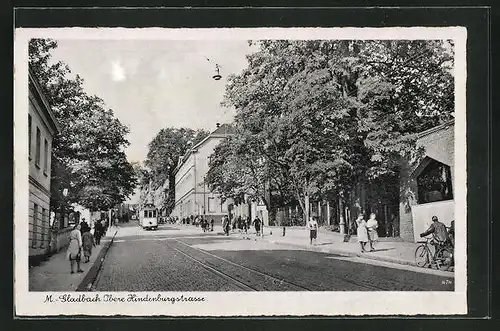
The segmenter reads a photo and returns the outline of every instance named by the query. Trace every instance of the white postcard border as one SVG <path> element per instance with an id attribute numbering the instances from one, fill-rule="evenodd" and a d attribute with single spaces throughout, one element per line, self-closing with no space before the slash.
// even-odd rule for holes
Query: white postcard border
<path id="1" fill-rule="evenodd" d="M 292 28 L 170 29 L 158 28 L 136 29 L 114 28 L 50 28 L 28 29 L 20 28 L 15 30 L 14 61 L 15 74 L 14 107 L 14 263 L 14 297 L 16 316 L 77 315 L 118 315 L 141 316 L 159 315 L 178 316 L 207 316 L 338 315 L 408 315 L 467 314 L 467 291 L 466 185 L 466 46 L 467 30 L 462 27 L 431 28 L 427 27 L 394 28 Z M 61 302 L 45 303 L 49 294 L 55 297 L 66 294 L 76 297 L 82 294 L 90 298 L 98 294 L 103 300 L 106 292 L 28 292 L 28 214 L 29 188 L 27 177 L 29 173 L 27 131 L 28 88 L 27 43 L 33 37 L 60 39 L 95 39 L 124 40 L 128 39 L 169 40 L 303 39 L 453 39 L 455 43 L 455 174 L 456 262 L 454 292 L 261 292 L 257 293 L 235 292 L 196 292 L 174 293 L 138 292 L 137 295 L 167 298 L 175 298 L 180 296 L 205 298 L 204 302 L 149 302 L 135 303 L 125 302 L 65 303 Z M 113 296 L 126 298 L 131 293 L 123 292 L 111 292 Z"/>

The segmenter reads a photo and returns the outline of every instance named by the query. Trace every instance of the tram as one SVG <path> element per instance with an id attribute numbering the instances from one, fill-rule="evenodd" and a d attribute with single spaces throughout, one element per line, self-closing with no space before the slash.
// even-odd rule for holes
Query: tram
<path id="1" fill-rule="evenodd" d="M 156 230 L 158 227 L 158 212 L 155 206 L 150 204 L 148 205 L 144 205 L 141 210 L 139 215 L 141 227 L 146 230 Z"/>

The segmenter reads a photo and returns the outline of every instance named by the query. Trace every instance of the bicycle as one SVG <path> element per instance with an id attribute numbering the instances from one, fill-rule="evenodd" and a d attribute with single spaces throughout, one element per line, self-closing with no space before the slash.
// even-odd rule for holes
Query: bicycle
<path id="1" fill-rule="evenodd" d="M 449 270 L 453 263 L 453 250 L 449 246 L 437 243 L 431 238 L 426 238 L 426 241 L 416 241 L 421 244 L 416 248 L 415 253 L 415 257 L 416 265 L 420 267 L 426 267 L 424 266 L 432 267 L 434 264 L 440 270 L 445 271 Z M 434 245 L 435 247 L 435 252 L 436 253 L 432 254 L 429 244 Z"/>

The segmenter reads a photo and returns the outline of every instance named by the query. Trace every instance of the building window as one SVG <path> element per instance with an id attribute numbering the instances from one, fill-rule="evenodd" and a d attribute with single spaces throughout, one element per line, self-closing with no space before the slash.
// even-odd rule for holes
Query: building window
<path id="1" fill-rule="evenodd" d="M 148 211 L 146 210 L 144 210 L 144 217 L 147 218 L 148 218 Z"/>
<path id="2" fill-rule="evenodd" d="M 209 213 L 213 213 L 216 212 L 215 207 L 215 198 L 211 197 L 209 197 L 208 200 L 208 211 Z"/>
<path id="3" fill-rule="evenodd" d="M 41 133 L 39 128 L 37 126 L 36 133 L 36 149 L 35 162 L 36 166 L 40 167 L 41 147 Z"/>
<path id="4" fill-rule="evenodd" d="M 29 152 L 29 160 L 31 160 L 32 156 L 32 117 L 29 113 L 28 115 L 28 134 Z"/>
<path id="5" fill-rule="evenodd" d="M 41 237 L 40 248 L 44 248 L 45 238 L 45 233 L 46 223 L 45 225 L 46 219 L 46 209 L 44 208 L 42 208 L 41 221 Z"/>
<path id="6" fill-rule="evenodd" d="M 32 233 L 32 248 L 36 248 L 37 242 L 38 224 L 38 206 L 35 202 L 33 209 L 33 214 Z"/>
<path id="7" fill-rule="evenodd" d="M 43 170 L 45 175 L 47 175 L 48 166 L 49 154 L 48 142 L 45 138 L 44 141 L 44 166 Z"/>
<path id="8" fill-rule="evenodd" d="M 421 204 L 440 201 L 452 200 L 453 198 L 451 171 L 450 167 L 442 163 L 432 159 L 428 165 L 424 169 L 417 177 L 418 193 L 418 203 Z"/>

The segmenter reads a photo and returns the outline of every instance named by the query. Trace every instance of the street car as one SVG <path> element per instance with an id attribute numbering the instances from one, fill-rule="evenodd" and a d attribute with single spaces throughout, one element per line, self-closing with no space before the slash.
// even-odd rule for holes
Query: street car
<path id="1" fill-rule="evenodd" d="M 140 214 L 140 223 L 142 228 L 146 230 L 156 230 L 158 227 L 158 213 L 157 209 L 153 206 L 144 206 L 141 211 Z"/>

